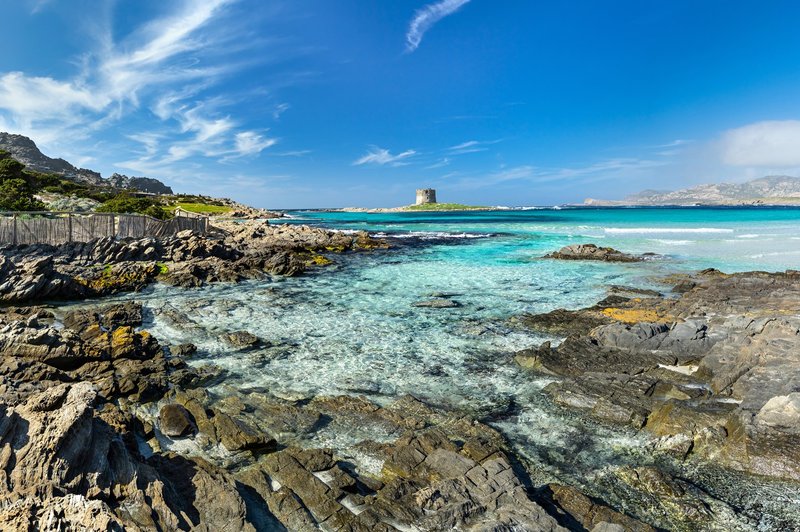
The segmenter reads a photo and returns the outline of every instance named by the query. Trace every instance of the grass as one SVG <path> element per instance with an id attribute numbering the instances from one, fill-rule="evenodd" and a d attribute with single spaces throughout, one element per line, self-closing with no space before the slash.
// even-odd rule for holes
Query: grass
<path id="1" fill-rule="evenodd" d="M 416 211 L 440 211 L 463 210 L 468 210 L 485 209 L 488 207 L 466 205 L 454 203 L 436 203 L 432 204 L 414 205 L 405 208 L 405 210 Z"/>
<path id="2" fill-rule="evenodd" d="M 231 207 L 214 205 L 199 203 L 186 203 L 180 202 L 176 205 L 186 211 L 195 213 L 206 214 L 222 214 L 230 212 L 232 209 Z"/>

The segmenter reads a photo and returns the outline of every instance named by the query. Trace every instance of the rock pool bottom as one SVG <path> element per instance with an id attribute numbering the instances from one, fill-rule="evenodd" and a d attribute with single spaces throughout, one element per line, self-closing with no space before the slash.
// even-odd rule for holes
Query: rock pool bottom
<path id="1" fill-rule="evenodd" d="M 552 404 L 541 391 L 550 380 L 533 377 L 513 363 L 513 352 L 550 339 L 508 326 L 508 318 L 523 312 L 543 312 L 559 307 L 574 308 L 591 304 L 604 296 L 606 287 L 612 284 L 659 288 L 654 279 L 676 265 L 666 260 L 627 265 L 571 263 L 542 260 L 520 253 L 518 248 L 504 250 L 501 242 L 405 248 L 372 255 L 336 257 L 338 263 L 318 274 L 188 290 L 160 287 L 145 293 L 121 297 L 143 302 L 149 317 L 145 326 L 166 345 L 190 342 L 199 347 L 192 364 L 212 363 L 225 369 L 226 377 L 210 391 L 219 398 L 259 390 L 289 401 L 304 401 L 316 396 L 361 395 L 384 406 L 407 393 L 436 406 L 470 414 L 495 426 L 508 438 L 517 454 L 528 462 L 533 485 L 556 482 L 574 485 L 624 510 L 664 523 L 655 511 L 641 510 L 646 503 L 618 487 L 613 471 L 620 466 L 653 464 L 646 438 L 631 431 L 601 425 Z M 699 496 L 715 515 L 709 528 L 723 530 L 773 529 L 780 526 L 800 526 L 800 497 L 795 486 L 745 477 L 705 465 L 687 466 L 662 462 L 658 465 L 703 489 Z M 368 425 L 344 427 L 333 423 L 291 442 L 308 447 L 330 447 L 365 471 L 381 467 L 362 459 L 355 447 L 362 440 L 383 441 L 397 437 Z M 262 339 L 262 345 L 250 350 L 233 349 L 223 336 L 234 331 L 247 331 Z M 451 299 L 461 305 L 454 308 L 424 308 L 413 304 L 433 298 Z"/>

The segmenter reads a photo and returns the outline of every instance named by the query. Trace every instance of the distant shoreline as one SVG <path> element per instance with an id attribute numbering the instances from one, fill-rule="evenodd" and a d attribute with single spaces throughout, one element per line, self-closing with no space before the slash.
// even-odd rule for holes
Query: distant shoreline
<path id="1" fill-rule="evenodd" d="M 650 208 L 657 209 L 686 209 L 703 208 L 726 209 L 752 209 L 773 208 L 800 209 L 800 202 L 796 203 L 750 203 L 738 204 L 734 203 L 726 204 L 721 203 L 691 204 L 628 204 L 624 203 L 604 204 L 567 204 L 551 206 L 504 206 L 439 209 L 409 209 L 404 207 L 382 208 L 365 208 L 357 207 L 335 208 L 300 209 L 281 209 L 285 211 L 347 212 L 352 213 L 383 214 L 395 213 L 434 212 L 484 212 L 507 211 L 579 209 L 646 209 Z"/>
<path id="2" fill-rule="evenodd" d="M 326 209 L 325 212 L 349 212 L 372 213 L 420 212 L 448 212 L 481 211 L 508 210 L 508 207 L 497 206 L 493 207 L 483 206 L 473 206 L 449 203 L 434 203 L 427 205 L 410 205 L 386 208 L 369 208 L 349 207 L 338 209 Z"/>
<path id="3" fill-rule="evenodd" d="M 709 202 L 690 202 L 690 201 L 675 203 L 631 203 L 623 201 L 601 200 L 594 200 L 578 204 L 571 204 L 568 206 L 597 207 L 780 207 L 800 207 L 800 198 L 788 198 L 784 200 L 768 199 L 746 200 L 715 201 Z"/>

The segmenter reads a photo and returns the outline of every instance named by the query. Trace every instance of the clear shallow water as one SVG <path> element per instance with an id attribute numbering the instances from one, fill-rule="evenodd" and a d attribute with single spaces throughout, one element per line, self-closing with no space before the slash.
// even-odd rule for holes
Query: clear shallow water
<path id="1" fill-rule="evenodd" d="M 279 397 L 298 399 L 319 395 L 362 394 L 382 404 L 408 393 L 436 405 L 468 412 L 500 428 L 522 456 L 536 464 L 537 482 L 560 480 L 598 491 L 611 466 L 628 463 L 640 465 L 650 460 L 642 450 L 643 438 L 624 430 L 604 427 L 551 404 L 541 391 L 548 381 L 533 377 L 513 364 L 513 352 L 539 344 L 547 338 L 511 328 L 506 320 L 523 312 L 545 312 L 559 307 L 576 308 L 601 300 L 610 284 L 659 287 L 655 279 L 666 272 L 714 267 L 728 271 L 756 269 L 777 270 L 793 268 L 800 259 L 800 209 L 565 209 L 466 213 L 398 213 L 388 214 L 293 212 L 291 223 L 312 223 L 345 230 L 364 229 L 387 237 L 397 244 L 393 250 L 335 256 L 336 265 L 306 276 L 184 290 L 159 287 L 148 293 L 128 297 L 143 301 L 153 315 L 148 328 L 166 344 L 193 342 L 200 348 L 197 363 L 214 362 L 230 372 L 224 387 L 267 390 Z M 543 260 L 540 256 L 565 244 L 593 242 L 631 252 L 655 252 L 665 255 L 655 260 L 627 265 Z M 308 445 L 331 445 L 358 464 L 358 453 L 351 448 L 362 438 L 382 438 L 367 429 L 335 434 L 323 431 Z M 247 330 L 272 343 L 271 347 L 247 353 L 233 353 L 219 338 L 224 332 Z M 418 308 L 412 305 L 436 293 L 448 293 L 463 306 L 451 309 Z M 751 485 L 760 502 L 772 488 Z M 746 528 L 751 524 L 726 520 L 730 529 Z M 797 512 L 783 503 L 775 512 Z"/>

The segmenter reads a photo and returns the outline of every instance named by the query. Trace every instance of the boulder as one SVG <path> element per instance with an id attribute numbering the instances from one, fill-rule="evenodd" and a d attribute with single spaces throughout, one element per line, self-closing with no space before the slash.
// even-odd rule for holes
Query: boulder
<path id="1" fill-rule="evenodd" d="M 220 337 L 222 341 L 232 348 L 242 350 L 255 348 L 262 343 L 260 339 L 257 336 L 245 331 L 235 331 L 237 332 L 225 333 Z"/>
<path id="2" fill-rule="evenodd" d="M 165 405 L 160 409 L 159 414 L 160 429 L 162 433 L 171 438 L 182 437 L 190 435 L 196 432 L 197 428 L 191 414 L 181 405 L 172 403 Z"/>
<path id="3" fill-rule="evenodd" d="M 756 416 L 756 422 L 779 431 L 795 434 L 800 434 L 800 393 L 794 392 L 787 395 L 779 396 L 775 396 L 765 403 Z"/>
<path id="4" fill-rule="evenodd" d="M 625 253 L 609 247 L 600 247 L 594 244 L 579 244 L 566 246 L 545 256 L 545 258 L 564 260 L 586 260 L 612 262 L 639 262 L 645 260 L 645 256 L 637 256 Z"/>

